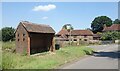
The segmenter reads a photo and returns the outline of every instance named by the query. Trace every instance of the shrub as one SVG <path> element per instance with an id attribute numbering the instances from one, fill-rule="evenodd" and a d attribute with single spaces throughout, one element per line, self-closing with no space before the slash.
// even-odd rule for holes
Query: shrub
<path id="1" fill-rule="evenodd" d="M 115 40 L 120 39 L 119 35 L 120 37 L 120 32 L 116 31 L 111 31 L 113 32 L 104 32 L 101 37 L 101 40 Z"/>
<path id="2" fill-rule="evenodd" d="M 2 28 L 2 41 L 7 41 L 14 40 L 15 36 L 14 31 L 16 30 L 14 28 L 10 27 L 6 27 Z"/>

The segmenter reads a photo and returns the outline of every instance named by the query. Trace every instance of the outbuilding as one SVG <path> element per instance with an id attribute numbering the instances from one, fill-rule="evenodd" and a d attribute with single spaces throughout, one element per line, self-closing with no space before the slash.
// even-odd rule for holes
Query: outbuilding
<path id="1" fill-rule="evenodd" d="M 23 21 L 21 22 L 20 22 L 15 32 L 16 40 L 16 52 L 22 54 L 27 54 L 27 55 L 43 52 L 50 51 L 54 51 L 54 42 L 53 37 L 54 39 L 55 32 L 49 25 L 39 24 L 32 23 L 27 21 Z"/>

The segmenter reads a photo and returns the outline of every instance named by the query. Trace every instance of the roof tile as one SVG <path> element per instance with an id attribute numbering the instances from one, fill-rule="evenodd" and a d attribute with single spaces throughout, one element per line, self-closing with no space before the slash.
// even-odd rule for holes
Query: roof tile
<path id="1" fill-rule="evenodd" d="M 113 24 L 113 25 L 109 27 L 106 27 L 102 30 L 105 31 L 119 31 L 120 29 L 120 24 Z"/>
<path id="2" fill-rule="evenodd" d="M 83 35 L 81 36 L 86 35 L 93 35 L 92 31 L 88 30 L 72 30 L 71 33 L 71 35 Z M 59 31 L 56 35 L 69 35 L 69 32 L 66 30 L 63 29 Z"/>
<path id="3" fill-rule="evenodd" d="M 56 32 L 52 29 L 53 28 L 48 25 L 41 24 L 37 24 L 26 21 L 23 21 L 21 22 L 28 32 L 32 32 L 41 33 L 54 33 Z"/>

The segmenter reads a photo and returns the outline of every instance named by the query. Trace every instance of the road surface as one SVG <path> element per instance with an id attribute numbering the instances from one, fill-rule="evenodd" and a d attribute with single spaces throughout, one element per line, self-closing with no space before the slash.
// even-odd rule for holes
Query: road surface
<path id="1" fill-rule="evenodd" d="M 99 45 L 89 46 L 87 47 L 94 48 L 97 52 L 94 53 L 94 55 L 90 56 L 87 57 L 79 60 L 75 62 L 68 65 L 64 65 L 60 67 L 63 69 L 118 69 L 118 52 L 120 56 L 120 53 L 118 51 L 118 45 L 112 44 L 110 45 Z"/>

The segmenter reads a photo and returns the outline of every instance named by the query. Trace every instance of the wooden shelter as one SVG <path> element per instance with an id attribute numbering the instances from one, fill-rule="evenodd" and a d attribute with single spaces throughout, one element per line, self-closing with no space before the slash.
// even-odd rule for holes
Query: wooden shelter
<path id="1" fill-rule="evenodd" d="M 55 36 L 55 31 L 48 25 L 41 24 L 37 24 L 26 21 L 21 21 L 23 22 L 20 22 L 15 32 L 16 40 L 16 51 L 17 53 L 26 54 L 28 55 L 37 53 L 41 52 L 52 51 L 54 50 L 53 40 L 54 34 Z"/>

